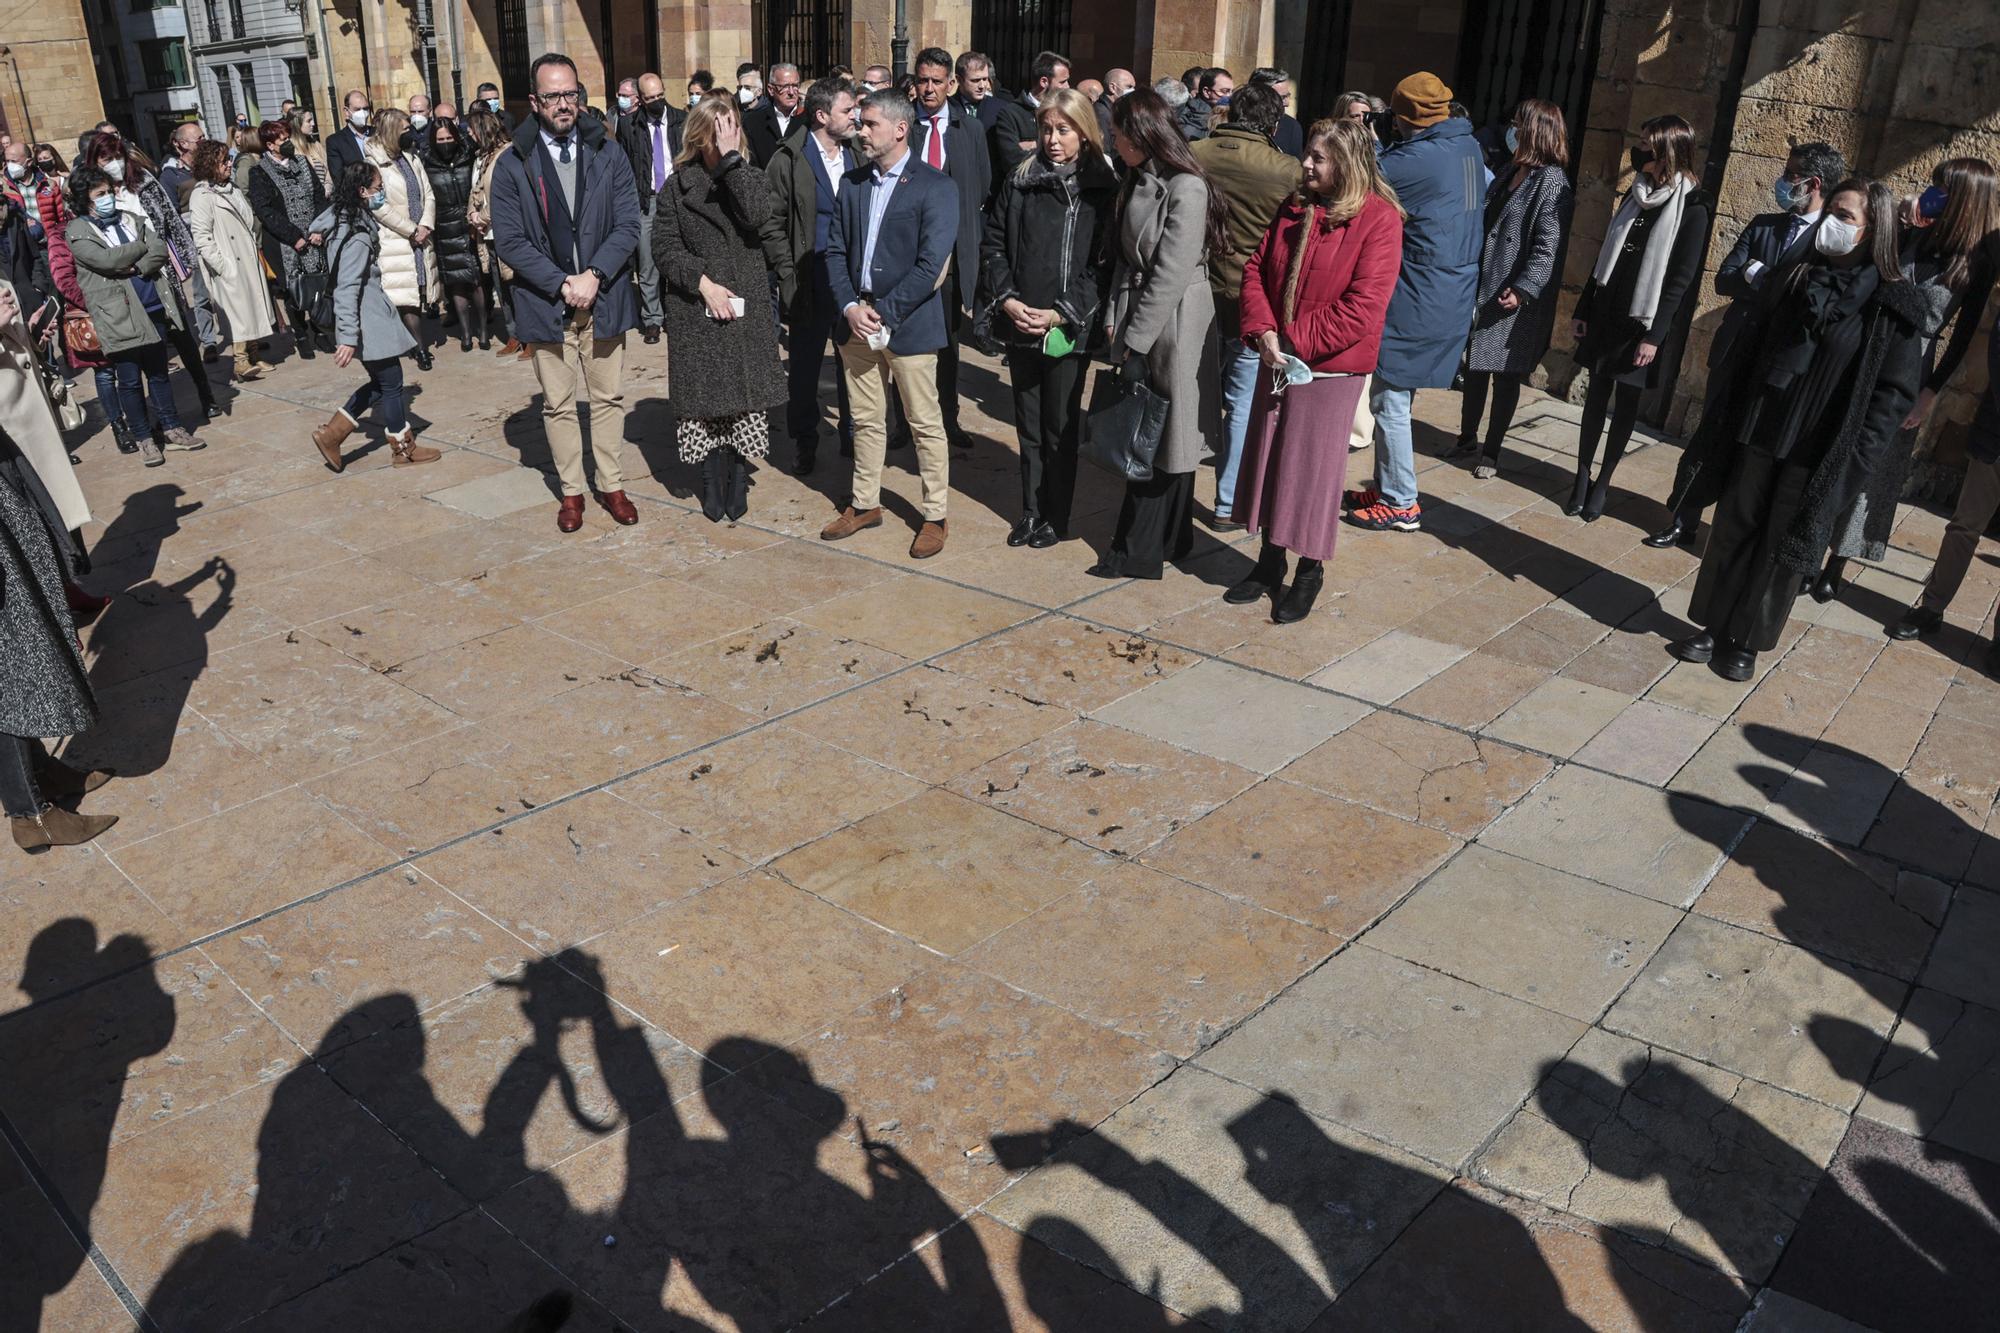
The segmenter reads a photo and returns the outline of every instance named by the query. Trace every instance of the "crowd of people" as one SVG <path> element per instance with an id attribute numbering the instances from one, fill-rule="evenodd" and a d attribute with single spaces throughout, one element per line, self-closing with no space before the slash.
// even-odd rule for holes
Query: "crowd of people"
<path id="1" fill-rule="evenodd" d="M 779 411 L 794 474 L 814 473 L 825 416 L 818 385 L 830 342 L 838 359 L 836 436 L 848 475 L 827 542 L 884 524 L 881 481 L 890 451 L 911 448 L 922 487 L 911 558 L 946 548 L 952 460 L 977 444 L 960 422 L 960 348 L 969 343 L 1004 363 L 1018 445 L 1021 501 L 1006 542 L 1042 551 L 1070 541 L 1089 380 L 1160 408 L 1132 440 L 1116 527 L 1089 571 L 1104 578 L 1154 578 L 1193 550 L 1196 523 L 1261 538 L 1255 565 L 1224 597 L 1291 623 L 1310 615 L 1342 528 L 1411 533 L 1424 527 L 1410 424 L 1417 391 L 1460 387 L 1463 413 L 1451 456 L 1483 479 L 1498 474 L 1522 390 L 1554 338 L 1572 208 L 1570 128 L 1554 103 L 1526 98 L 1503 126 L 1477 128 L 1434 74 L 1405 77 L 1387 100 L 1352 91 L 1309 127 L 1293 117 L 1286 71 L 1197 68 L 1145 88 L 1123 68 L 1072 85 L 1069 60 L 1044 51 L 1018 94 L 998 87 L 989 57 L 930 48 L 901 80 L 879 64 L 807 81 L 794 64 L 739 67 L 733 90 L 696 70 L 678 103 L 656 72 L 621 81 L 611 110 L 589 106 L 573 62 L 552 52 L 533 63 L 528 114 L 515 121 L 490 83 L 464 111 L 418 93 L 397 109 L 352 90 L 330 135 L 301 107 L 217 139 L 183 124 L 157 164 L 108 122 L 83 135 L 75 153 L 0 138 L 0 579 L 0 647 L 12 668 L 0 697 L 0 800 L 24 849 L 87 840 L 108 822 L 59 804 L 103 782 L 52 760 L 36 739 L 84 730 L 94 706 L 74 630 L 106 605 L 82 589 L 84 507 L 57 424 L 71 375 L 90 370 L 115 448 L 151 468 L 202 445 L 200 427 L 224 410 L 209 369 L 226 349 L 234 383 L 263 376 L 283 345 L 366 377 L 311 441 L 333 473 L 371 411 L 398 468 L 435 462 L 407 413 L 405 361 L 426 373 L 442 337 L 532 364 L 560 490 L 556 526 L 575 533 L 593 499 L 620 525 L 640 521 L 622 481 L 628 335 L 665 347 L 680 459 L 697 470 L 707 519 L 742 520 Z M 1849 558 L 1882 559 L 1918 427 L 1971 346 L 2000 266 L 2000 193 L 1991 164 L 1954 158 L 1912 199 L 1854 172 L 1830 145 L 1800 143 L 1715 278 L 1728 304 L 1711 354 L 1708 396 L 1651 546 L 1693 545 L 1713 506 L 1690 612 L 1696 631 L 1667 650 L 1741 681 L 1775 644 L 1798 596 L 1837 597 Z M 1576 363 L 1588 373 L 1567 514 L 1589 524 L 1604 515 L 1645 394 L 1663 382 L 1699 278 L 1715 202 L 1700 184 L 1694 129 L 1670 113 L 1645 122 L 1629 151 L 1631 174 L 1572 313 Z M 1935 632 L 2000 501 L 2000 388 L 1975 421 L 1968 478 L 1923 598 L 1887 631 L 1902 639 Z M 184 420 L 169 378 L 177 359 L 201 408 Z M 1373 448 L 1370 485 L 1348 486 L 1349 456 Z M 1214 508 L 1198 514 L 1195 477 L 1216 469 Z"/>

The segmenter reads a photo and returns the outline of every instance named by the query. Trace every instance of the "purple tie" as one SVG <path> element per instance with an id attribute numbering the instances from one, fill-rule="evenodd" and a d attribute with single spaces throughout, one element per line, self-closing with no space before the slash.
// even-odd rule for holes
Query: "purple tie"
<path id="1" fill-rule="evenodd" d="M 662 189 L 666 178 L 666 165 L 663 138 L 663 121 L 655 121 L 652 126 L 653 164 L 653 189 L 657 192 Z"/>

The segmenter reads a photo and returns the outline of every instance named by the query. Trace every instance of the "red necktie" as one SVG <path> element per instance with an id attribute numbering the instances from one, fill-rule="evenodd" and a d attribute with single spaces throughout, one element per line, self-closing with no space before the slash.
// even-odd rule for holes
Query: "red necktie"
<path id="1" fill-rule="evenodd" d="M 927 138 L 926 163 L 933 168 L 942 170 L 943 160 L 943 128 L 938 118 L 933 118 L 930 124 L 930 131 Z"/>

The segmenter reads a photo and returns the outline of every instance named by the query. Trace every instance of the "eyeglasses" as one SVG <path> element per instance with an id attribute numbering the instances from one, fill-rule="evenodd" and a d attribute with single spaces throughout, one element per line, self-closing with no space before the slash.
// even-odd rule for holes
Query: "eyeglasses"
<path id="1" fill-rule="evenodd" d="M 570 89 L 535 94 L 537 100 L 545 104 L 577 103 L 581 97 L 581 91 L 577 89 Z"/>

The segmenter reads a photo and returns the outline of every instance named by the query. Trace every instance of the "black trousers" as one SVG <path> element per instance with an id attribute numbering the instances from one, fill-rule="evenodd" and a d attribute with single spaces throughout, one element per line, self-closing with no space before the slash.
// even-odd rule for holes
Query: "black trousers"
<path id="1" fill-rule="evenodd" d="M 1485 411 L 1490 387 L 1493 410 L 1481 455 L 1489 461 L 1499 457 L 1504 439 L 1517 410 L 1520 394 L 1528 376 L 1503 373 L 1467 372 L 1464 377 L 1460 438 L 1467 441 L 1476 440 Z"/>
<path id="2" fill-rule="evenodd" d="M 185 329 L 176 329 L 170 320 L 161 321 L 161 330 L 168 339 L 196 387 L 198 398 L 205 409 L 213 404 L 213 395 L 200 350 L 192 333 Z"/>
<path id="3" fill-rule="evenodd" d="M 1697 625 L 1752 652 L 1768 651 L 1777 645 L 1801 587 L 1801 574 L 1777 564 L 1777 545 L 1800 510 L 1813 468 L 1795 459 L 1780 460 L 1769 448 L 1755 444 L 1740 446 L 1717 508 L 1691 597 L 1690 616 Z"/>
<path id="4" fill-rule="evenodd" d="M 1128 577 L 1161 579 L 1166 562 L 1184 558 L 1193 549 L 1194 473 L 1156 473 L 1144 483 L 1128 483 L 1112 544 L 1101 565 L 1109 572 Z"/>
<path id="5" fill-rule="evenodd" d="M 1061 537 L 1068 535 L 1076 478 L 1083 417 L 1081 407 L 1088 360 L 1080 355 L 1057 358 L 1046 356 L 1037 348 L 1009 350 L 1007 361 L 1013 391 L 1016 429 L 1019 441 L 1023 515 L 1047 521 Z"/>
<path id="6" fill-rule="evenodd" d="M 810 254 L 801 261 L 811 272 L 799 274 L 801 282 L 811 280 L 814 289 L 809 314 L 792 322 L 787 332 L 787 364 L 788 384 L 787 433 L 797 446 L 816 447 L 820 419 L 819 378 L 838 315 L 829 282 L 824 254 Z M 851 449 L 853 425 L 845 378 L 836 361 L 836 387 L 839 411 L 839 434 L 842 447 Z"/>
<path id="7" fill-rule="evenodd" d="M 956 281 L 956 274 L 947 277 L 945 308 L 947 343 L 937 354 L 936 375 L 942 417 L 948 436 L 956 436 L 960 430 L 960 400 L 958 383 L 960 364 L 960 335 L 963 316 L 954 290 L 949 289 Z"/>
<path id="8" fill-rule="evenodd" d="M 43 805 L 34 776 L 34 761 L 41 752 L 40 741 L 0 733 L 0 812 L 9 817 L 30 817 L 41 812 Z"/>

